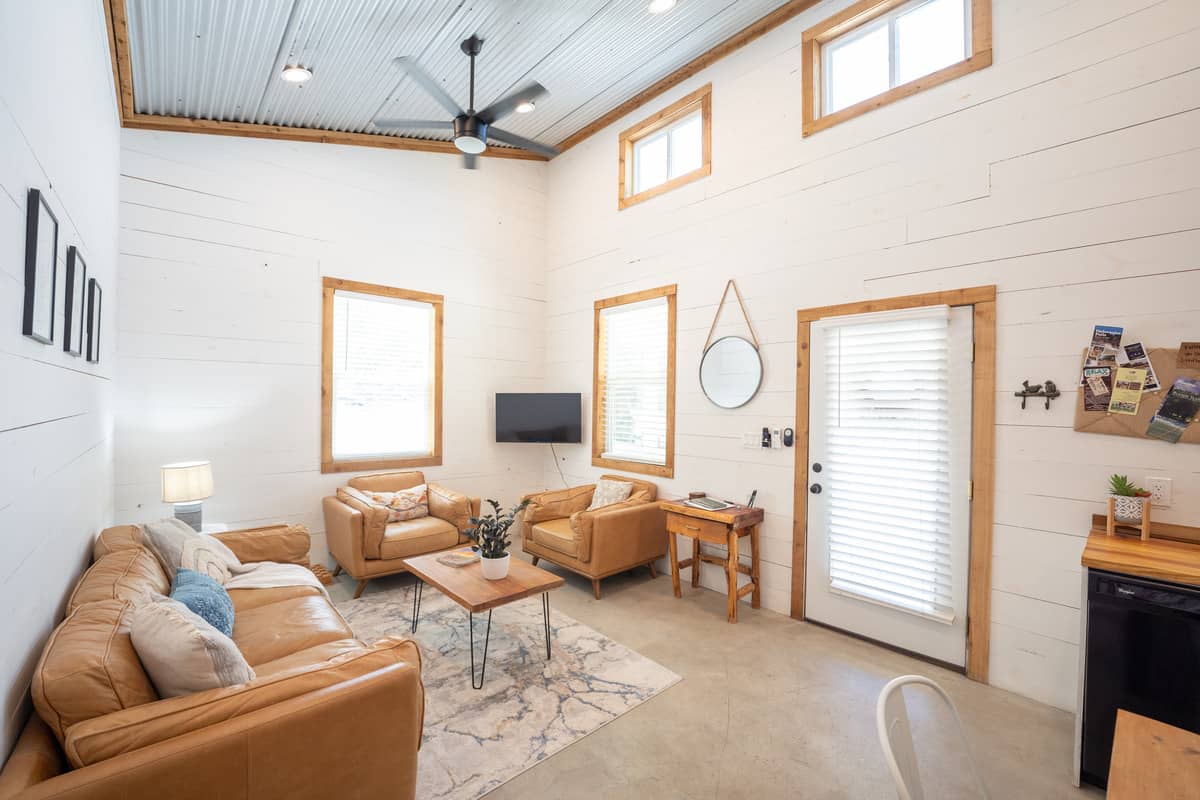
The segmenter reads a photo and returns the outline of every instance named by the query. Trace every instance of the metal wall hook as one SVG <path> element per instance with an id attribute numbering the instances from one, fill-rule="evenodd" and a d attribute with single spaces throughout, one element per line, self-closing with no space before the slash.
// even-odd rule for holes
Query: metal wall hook
<path id="1" fill-rule="evenodd" d="M 1030 397 L 1041 397 L 1045 398 L 1045 408 L 1049 411 L 1051 399 L 1059 397 L 1061 394 L 1056 385 L 1052 380 L 1047 380 L 1042 384 L 1031 385 L 1026 379 L 1023 383 L 1023 389 L 1014 393 L 1014 395 L 1021 398 L 1022 402 L 1021 406 L 1022 410 L 1026 410 L 1027 399 Z"/>

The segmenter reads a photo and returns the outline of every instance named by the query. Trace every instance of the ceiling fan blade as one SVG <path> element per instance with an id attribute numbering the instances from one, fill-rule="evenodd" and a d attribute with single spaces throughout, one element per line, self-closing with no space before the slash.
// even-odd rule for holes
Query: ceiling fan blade
<path id="1" fill-rule="evenodd" d="M 536 81 L 495 102 L 478 113 L 478 116 L 490 125 L 514 112 L 519 104 L 526 102 L 531 102 L 546 94 L 547 90 Z"/>
<path id="2" fill-rule="evenodd" d="M 465 113 L 437 82 L 410 57 L 398 57 L 393 60 L 393 64 L 417 83 L 436 101 L 453 116 L 460 116 Z"/>
<path id="3" fill-rule="evenodd" d="M 560 154 L 557 149 L 496 128 L 489 128 L 488 133 L 489 138 L 511 145 L 551 158 Z"/>
<path id="4" fill-rule="evenodd" d="M 377 128 L 411 130 L 415 129 L 428 130 L 453 130 L 454 125 L 453 121 L 417 120 L 388 118 L 372 119 L 372 124 Z"/>
<path id="5" fill-rule="evenodd" d="M 465 169 L 472 170 L 477 169 L 477 155 L 464 153 L 463 156 L 463 165 Z"/>

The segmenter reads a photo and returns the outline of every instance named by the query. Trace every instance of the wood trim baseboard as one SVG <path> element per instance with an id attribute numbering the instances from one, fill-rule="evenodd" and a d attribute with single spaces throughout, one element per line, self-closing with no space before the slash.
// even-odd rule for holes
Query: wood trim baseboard
<path id="1" fill-rule="evenodd" d="M 994 502 L 996 321 L 995 314 L 996 287 L 992 285 L 827 306 L 797 311 L 795 454 L 790 616 L 801 621 L 805 619 L 804 601 L 806 558 L 810 395 L 809 391 L 811 322 L 823 318 L 936 305 L 973 306 L 975 353 L 973 377 L 971 479 L 973 483 L 968 584 L 968 606 L 966 674 L 971 679 L 987 684 L 989 673 L 991 577 Z"/>

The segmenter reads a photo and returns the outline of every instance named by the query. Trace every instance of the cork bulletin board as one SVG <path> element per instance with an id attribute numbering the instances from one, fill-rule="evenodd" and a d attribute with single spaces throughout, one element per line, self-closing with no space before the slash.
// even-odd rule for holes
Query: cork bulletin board
<path id="1" fill-rule="evenodd" d="M 1180 369 L 1175 366 L 1179 350 L 1170 348 L 1150 348 L 1147 352 L 1162 389 L 1144 394 L 1137 415 L 1114 414 L 1104 411 L 1084 411 L 1084 393 L 1081 389 L 1078 393 L 1074 422 L 1074 431 L 1157 440 L 1146 436 L 1146 432 L 1165 395 L 1177 377 L 1200 377 L 1200 369 Z M 1200 444 L 1200 419 L 1188 426 L 1178 444 Z"/>

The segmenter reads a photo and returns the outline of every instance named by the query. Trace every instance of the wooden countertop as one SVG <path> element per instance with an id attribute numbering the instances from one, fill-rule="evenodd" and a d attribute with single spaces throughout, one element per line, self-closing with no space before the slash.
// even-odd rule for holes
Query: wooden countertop
<path id="1" fill-rule="evenodd" d="M 1108 785 L 1108 800 L 1159 798 L 1163 800 L 1182 800 L 1195 797 L 1200 781 L 1200 735 L 1120 709 L 1117 716 Z"/>
<path id="2" fill-rule="evenodd" d="M 1200 586 L 1200 544 L 1152 538 L 1146 541 L 1133 537 L 1120 535 L 1108 536 L 1102 531 L 1093 530 L 1089 536 L 1080 561 L 1085 566 L 1130 575 L 1196 586 Z"/>

